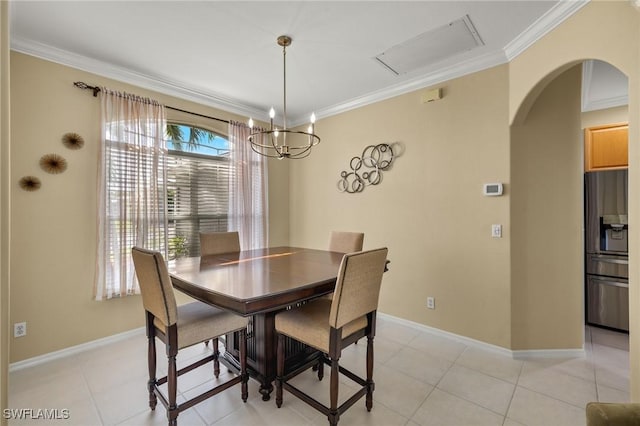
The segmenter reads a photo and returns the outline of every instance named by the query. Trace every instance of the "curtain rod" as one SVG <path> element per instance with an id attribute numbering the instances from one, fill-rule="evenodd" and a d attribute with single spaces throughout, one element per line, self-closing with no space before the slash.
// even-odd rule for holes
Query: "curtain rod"
<path id="1" fill-rule="evenodd" d="M 223 122 L 228 124 L 229 120 L 219 118 L 205 115 L 185 110 L 165 105 L 165 108 L 201 117 Z M 93 90 L 93 96 L 96 97 L 101 90 L 100 87 L 95 86 L 91 86 L 83 82 L 74 82 L 73 84 L 78 88 L 85 90 Z"/>

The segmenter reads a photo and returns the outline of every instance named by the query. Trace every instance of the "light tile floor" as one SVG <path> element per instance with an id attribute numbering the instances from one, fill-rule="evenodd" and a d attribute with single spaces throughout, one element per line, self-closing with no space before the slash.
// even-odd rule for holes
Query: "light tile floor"
<path id="1" fill-rule="evenodd" d="M 510 356 L 419 330 L 379 317 L 374 371 L 375 387 L 373 412 L 367 412 L 361 400 L 340 418 L 340 425 L 400 426 L 437 425 L 502 425 L 506 426 L 533 425 L 569 426 L 585 424 L 584 406 L 590 401 L 625 402 L 629 399 L 629 360 L 627 335 L 590 327 L 586 328 L 586 357 L 580 358 L 514 360 Z M 9 402 L 11 408 L 29 408 L 68 409 L 69 418 L 54 421 L 36 420 L 12 420 L 9 424 L 138 425 L 166 425 L 165 409 L 160 405 L 155 411 L 148 410 L 146 387 L 146 338 L 140 334 L 112 344 L 32 367 L 10 373 Z M 238 385 L 180 414 L 179 425 L 279 425 L 327 425 L 327 419 L 285 391 L 283 407 L 277 410 L 274 400 L 262 402 L 256 381 L 249 381 L 250 398 L 246 404 L 241 403 Z M 189 398 L 213 381 L 211 370 L 206 366 L 182 376 L 179 382 L 179 398 Z M 327 403 L 329 377 L 319 383 L 312 372 L 306 372 L 297 378 L 297 385 Z M 360 374 L 364 374 L 366 344 L 352 345 L 343 355 L 342 364 Z M 197 345 L 179 354 L 179 365 L 209 350 L 203 345 Z M 341 379 L 341 401 L 354 384 L 347 379 Z M 166 371 L 163 349 L 159 354 L 159 371 Z"/>

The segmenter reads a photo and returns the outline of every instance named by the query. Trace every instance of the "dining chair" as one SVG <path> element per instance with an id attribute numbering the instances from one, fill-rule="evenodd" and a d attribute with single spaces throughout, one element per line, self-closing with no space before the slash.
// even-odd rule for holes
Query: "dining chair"
<path id="1" fill-rule="evenodd" d="M 350 253 L 363 250 L 364 233 L 337 231 L 332 231 L 330 235 L 329 246 L 329 251 L 345 253 Z"/>
<path id="2" fill-rule="evenodd" d="M 239 232 L 235 231 L 228 232 L 199 232 L 200 246 L 200 255 L 202 256 L 219 254 L 223 253 L 240 252 Z M 212 346 L 214 353 L 219 354 L 219 342 L 217 338 L 212 339 Z M 203 342 L 208 346 L 208 341 Z"/>
<path id="3" fill-rule="evenodd" d="M 373 343 L 375 332 L 376 314 L 381 283 L 385 267 L 388 249 L 381 248 L 372 250 L 345 254 L 341 262 L 332 300 L 319 298 L 301 306 L 278 313 L 275 317 L 275 326 L 278 338 L 277 343 L 276 402 L 278 408 L 282 407 L 284 389 L 327 416 L 331 426 L 337 425 L 340 416 L 364 395 L 367 412 L 372 410 L 374 385 L 373 376 Z M 330 366 L 330 391 L 328 407 L 291 384 L 290 380 L 307 369 L 316 365 L 319 361 Z M 343 349 L 366 335 L 367 340 L 366 359 L 366 379 L 358 376 L 338 364 Z M 300 367 L 290 372 L 285 372 L 285 335 L 318 350 L 318 355 Z M 338 407 L 338 395 L 339 373 L 341 373 L 362 387 Z"/>
<path id="4" fill-rule="evenodd" d="M 241 399 L 246 402 L 248 395 L 248 376 L 246 368 L 246 332 L 248 320 L 243 317 L 221 310 L 199 301 L 177 306 L 172 284 L 163 255 L 159 252 L 133 247 L 132 254 L 136 275 L 139 281 L 143 304 L 146 314 L 146 332 L 148 340 L 149 406 L 154 411 L 158 398 L 165 407 L 169 425 L 176 425 L 179 413 L 236 384 L 241 382 Z M 177 404 L 177 378 L 181 375 L 212 361 L 214 365 L 214 377 L 219 378 L 219 363 L 217 351 L 177 371 L 176 358 L 179 350 L 225 334 L 239 331 L 240 343 L 240 370 L 238 375 L 184 402 Z M 168 361 L 168 374 L 160 379 L 156 378 L 156 337 L 165 344 Z M 167 396 L 159 388 L 167 383 Z"/>
<path id="5" fill-rule="evenodd" d="M 200 255 L 203 256 L 215 254 L 235 252 L 240 252 L 239 232 L 235 231 L 230 232 L 200 232 Z"/>
<path id="6" fill-rule="evenodd" d="M 329 251 L 344 253 L 350 253 L 360 251 L 362 251 L 363 247 L 364 233 L 340 231 L 333 231 L 330 233 L 329 246 Z M 333 294 L 329 294 L 324 296 L 330 300 Z"/>

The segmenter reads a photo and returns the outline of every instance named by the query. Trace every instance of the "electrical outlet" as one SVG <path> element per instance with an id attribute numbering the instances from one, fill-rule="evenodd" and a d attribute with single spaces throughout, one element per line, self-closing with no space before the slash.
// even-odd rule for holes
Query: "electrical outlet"
<path id="1" fill-rule="evenodd" d="M 427 300 L 427 308 L 430 309 L 435 309 L 435 298 L 433 297 L 428 297 Z"/>
<path id="2" fill-rule="evenodd" d="M 21 322 L 19 323 L 15 323 L 14 326 L 14 337 L 22 337 L 26 336 L 27 332 L 27 323 L 25 322 Z"/>
<path id="3" fill-rule="evenodd" d="M 502 226 L 499 224 L 493 224 L 491 230 L 491 236 L 494 238 L 501 238 L 502 236 Z"/>

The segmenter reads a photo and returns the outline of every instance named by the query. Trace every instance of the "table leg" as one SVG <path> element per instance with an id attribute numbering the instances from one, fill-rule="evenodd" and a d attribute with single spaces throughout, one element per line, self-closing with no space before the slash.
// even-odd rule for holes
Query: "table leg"
<path id="1" fill-rule="evenodd" d="M 268 401 L 274 388 L 273 383 L 275 379 L 277 370 L 277 335 L 275 329 L 275 311 L 254 315 L 251 319 L 249 326 L 249 338 L 247 342 L 247 365 L 250 376 L 260 383 L 259 391 L 262 396 L 263 401 Z M 311 356 L 315 356 L 316 351 L 294 340 L 285 338 L 285 373 L 307 361 Z M 239 369 L 239 346 L 236 333 L 227 335 L 227 347 L 223 358 L 235 367 Z"/>

